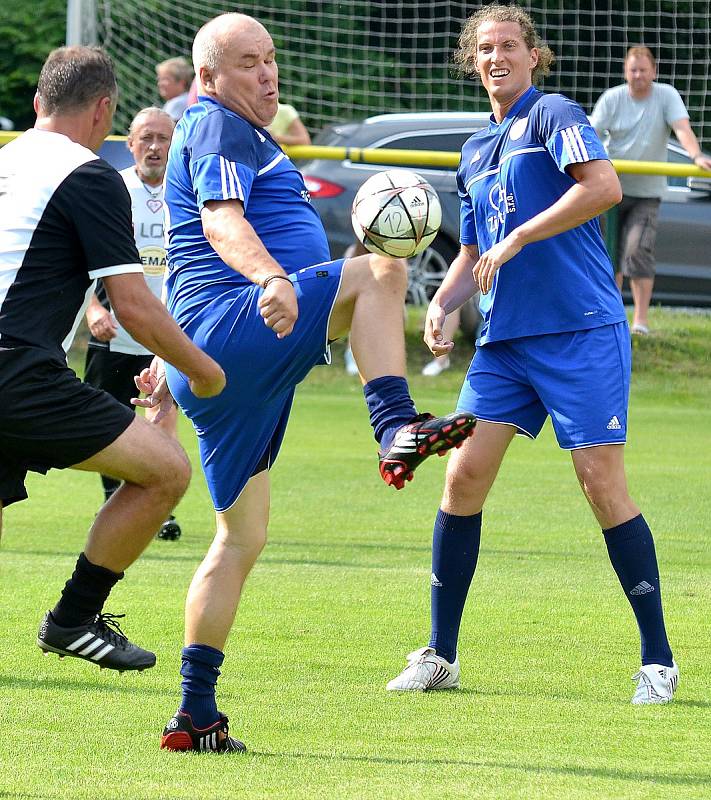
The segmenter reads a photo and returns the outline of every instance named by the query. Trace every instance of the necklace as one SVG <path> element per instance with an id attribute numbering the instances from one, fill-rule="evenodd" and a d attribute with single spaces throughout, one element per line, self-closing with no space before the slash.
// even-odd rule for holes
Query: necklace
<path id="1" fill-rule="evenodd" d="M 139 179 L 143 187 L 149 196 L 146 202 L 147 206 L 152 213 L 157 213 L 163 206 L 163 202 L 159 196 L 162 192 L 162 184 L 154 188 Z"/>

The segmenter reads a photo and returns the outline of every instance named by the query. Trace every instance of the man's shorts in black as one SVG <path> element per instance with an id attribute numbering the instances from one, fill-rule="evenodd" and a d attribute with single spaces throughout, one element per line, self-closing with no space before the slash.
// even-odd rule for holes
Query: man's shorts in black
<path id="1" fill-rule="evenodd" d="M 24 481 L 28 470 L 45 474 L 51 468 L 66 468 L 79 463 L 98 453 L 118 438 L 134 420 L 134 413 L 109 395 L 82 382 L 66 364 L 61 354 L 38 348 L 14 344 L 10 346 L 3 340 L 0 345 L 0 500 L 4 507 L 27 497 Z"/>

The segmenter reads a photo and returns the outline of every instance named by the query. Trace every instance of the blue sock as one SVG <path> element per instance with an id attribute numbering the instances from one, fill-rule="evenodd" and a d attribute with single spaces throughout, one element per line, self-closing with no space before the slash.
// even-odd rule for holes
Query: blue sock
<path id="1" fill-rule="evenodd" d="M 225 655 L 221 651 L 206 645 L 194 644 L 182 649 L 182 663 L 180 672 L 183 678 L 182 683 L 182 702 L 179 710 L 189 714 L 195 727 L 202 728 L 207 727 L 218 720 L 218 713 L 215 694 L 215 687 Z"/>
<path id="2" fill-rule="evenodd" d="M 367 383 L 363 388 L 365 399 L 370 415 L 370 421 L 374 431 L 375 438 L 383 451 L 388 449 L 394 437 L 396 431 L 403 425 L 411 421 L 418 414 L 409 392 L 407 381 L 404 377 L 396 376 L 383 376 Z"/>
<path id="3" fill-rule="evenodd" d="M 479 553 L 482 513 L 469 516 L 459 516 L 448 514 L 440 509 L 435 520 L 432 553 L 431 598 L 431 636 L 429 644 L 441 656 L 451 664 L 456 657 L 459 628 L 468 592 L 476 567 Z"/>
<path id="4" fill-rule="evenodd" d="M 634 612 L 639 627 L 641 639 L 641 659 L 643 665 L 654 663 L 672 667 L 672 655 L 665 629 L 661 599 L 659 574 L 653 538 L 645 518 L 641 514 L 627 522 L 603 531 L 611 563 Z"/>

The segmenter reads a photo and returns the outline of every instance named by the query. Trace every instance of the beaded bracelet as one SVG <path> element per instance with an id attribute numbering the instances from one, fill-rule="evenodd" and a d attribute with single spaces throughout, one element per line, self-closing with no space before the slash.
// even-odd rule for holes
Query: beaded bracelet
<path id="1" fill-rule="evenodd" d="M 266 289 L 269 283 L 274 280 L 279 279 L 287 281 L 291 283 L 291 282 L 288 276 L 280 274 L 271 274 L 263 281 L 262 286 L 263 289 Z"/>

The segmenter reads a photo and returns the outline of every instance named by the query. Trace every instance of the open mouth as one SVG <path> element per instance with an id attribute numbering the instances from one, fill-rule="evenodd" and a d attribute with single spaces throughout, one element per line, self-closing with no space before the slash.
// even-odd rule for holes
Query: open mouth
<path id="1" fill-rule="evenodd" d="M 491 69 L 489 75 L 493 78 L 502 78 L 508 76 L 510 71 L 507 69 Z"/>

